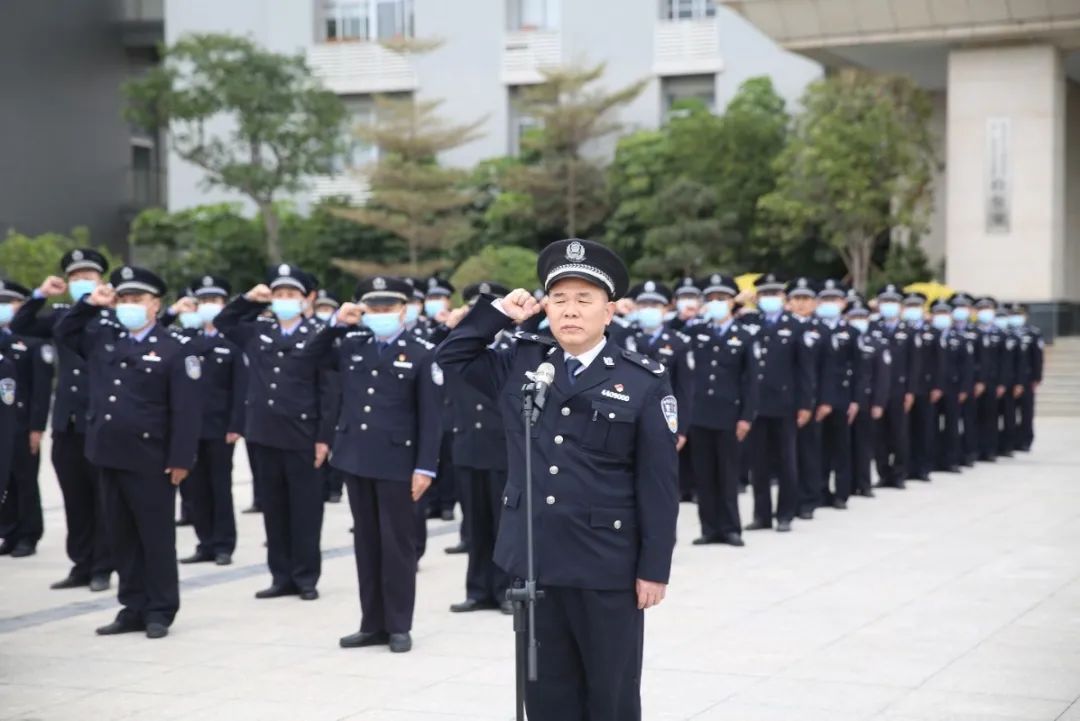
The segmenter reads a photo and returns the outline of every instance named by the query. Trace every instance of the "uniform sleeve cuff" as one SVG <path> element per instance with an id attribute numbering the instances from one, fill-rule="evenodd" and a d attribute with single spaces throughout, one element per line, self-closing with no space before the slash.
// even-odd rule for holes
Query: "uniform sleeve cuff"
<path id="1" fill-rule="evenodd" d="M 422 475 L 427 476 L 431 478 L 435 478 L 437 474 L 435 472 L 423 469 L 414 469 L 413 473 Z"/>

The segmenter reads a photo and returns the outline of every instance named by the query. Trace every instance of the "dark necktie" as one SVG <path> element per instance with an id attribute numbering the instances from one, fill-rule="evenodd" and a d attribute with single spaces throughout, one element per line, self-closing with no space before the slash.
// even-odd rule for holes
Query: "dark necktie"
<path id="1" fill-rule="evenodd" d="M 571 385 L 576 385 L 576 372 L 584 365 L 581 361 L 575 358 L 571 357 L 565 360 L 565 365 L 569 381 Z"/>

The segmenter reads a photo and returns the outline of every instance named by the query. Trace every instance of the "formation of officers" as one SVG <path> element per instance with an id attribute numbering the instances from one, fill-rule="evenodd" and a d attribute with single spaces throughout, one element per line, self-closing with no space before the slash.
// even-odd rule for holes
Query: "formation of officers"
<path id="1" fill-rule="evenodd" d="M 51 410 L 52 460 L 64 499 L 71 573 L 52 587 L 107 590 L 116 571 L 121 612 L 99 635 L 141 631 L 153 639 L 165 636 L 179 608 L 175 515 L 177 489 L 199 542 L 180 562 L 229 564 L 237 542 L 232 486 L 233 449 L 243 437 L 254 476 L 253 507 L 264 517 L 269 583 L 255 598 L 318 599 L 324 502 L 340 501 L 344 487 L 352 515 L 361 612 L 360 630 L 341 639 L 342 647 L 385 645 L 397 653 L 410 650 L 417 562 L 425 549 L 427 517 L 451 517 L 458 502 L 464 517 L 458 551 L 468 554 L 464 599 L 449 610 L 512 612 L 505 590 L 523 574 L 519 516 L 522 504 L 519 366 L 555 357 L 561 405 L 549 402 L 538 431 L 543 486 L 560 490 L 537 495 L 541 538 L 558 539 L 537 549 L 542 581 L 578 590 L 634 592 L 633 611 L 658 602 L 653 585 L 642 602 L 634 583 L 666 584 L 675 522 L 667 514 L 668 458 L 673 498 L 697 502 L 702 534 L 693 543 L 744 546 L 743 532 L 772 528 L 785 533 L 823 507 L 845 509 L 850 495 L 874 496 L 874 487 L 896 488 L 1031 448 L 1035 393 L 1041 380 L 1043 342 L 1021 307 L 961 293 L 933 302 L 889 284 L 867 300 L 835 281 L 762 275 L 748 294 L 724 273 L 630 286 L 622 262 L 601 245 L 572 239 L 550 245 L 538 262 L 539 291 L 524 296 L 490 281 L 462 289 L 463 306 L 451 307 L 455 288 L 444 279 L 370 277 L 359 282 L 352 302 L 341 302 L 298 266 L 271 267 L 263 284 L 236 295 L 225 277 L 198 276 L 166 307 L 164 281 L 147 268 L 112 268 L 94 249 L 74 249 L 36 290 L 0 281 L 0 555 L 31 556 L 43 532 L 38 476 L 41 442 Z M 601 617 L 633 625 L 634 620 L 578 596 L 550 594 L 567 624 Z M 602 342 L 576 349 L 591 313 L 573 282 L 601 289 L 607 317 L 597 316 Z M 611 664 L 612 646 L 580 661 L 595 674 L 639 675 L 641 666 Z M 753 488 L 753 518 L 740 519 L 737 495 L 747 485 Z M 616 648 L 621 657 L 640 658 L 640 646 Z M 638 463 L 645 441 L 661 449 Z"/>

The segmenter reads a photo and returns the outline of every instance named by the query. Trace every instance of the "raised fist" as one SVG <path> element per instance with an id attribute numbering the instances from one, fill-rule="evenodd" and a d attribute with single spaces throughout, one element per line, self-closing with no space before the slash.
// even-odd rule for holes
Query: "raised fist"
<path id="1" fill-rule="evenodd" d="M 346 302 L 341 305 L 336 313 L 337 321 L 340 324 L 353 326 L 359 323 L 363 314 L 363 309 L 361 305 L 356 303 Z"/>
<path id="2" fill-rule="evenodd" d="M 462 306 L 449 312 L 445 321 L 446 326 L 451 329 L 455 328 L 469 311 L 469 306 Z"/>
<path id="3" fill-rule="evenodd" d="M 246 299 L 252 302 L 261 303 L 271 303 L 272 295 L 270 288 L 264 284 L 259 284 L 250 289 L 245 296 Z"/>
<path id="4" fill-rule="evenodd" d="M 178 315 L 184 312 L 193 312 L 197 311 L 197 305 L 194 299 L 190 297 L 182 297 L 173 304 L 170 309 L 174 315 Z"/>
<path id="5" fill-rule="evenodd" d="M 503 312 L 516 323 L 520 323 L 532 317 L 541 311 L 541 305 L 528 290 L 517 288 L 501 299 L 501 307 Z"/>
<path id="6" fill-rule="evenodd" d="M 66 292 L 67 288 L 66 282 L 58 276 L 48 276 L 38 288 L 45 297 L 56 297 Z"/>
<path id="7" fill-rule="evenodd" d="M 114 304 L 115 298 L 115 292 L 111 285 L 99 285 L 86 299 L 89 304 L 101 307 L 110 307 Z"/>

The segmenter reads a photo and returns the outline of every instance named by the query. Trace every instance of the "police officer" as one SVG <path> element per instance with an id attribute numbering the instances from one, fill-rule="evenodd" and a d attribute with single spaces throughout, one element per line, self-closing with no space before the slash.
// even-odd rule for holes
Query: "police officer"
<path id="1" fill-rule="evenodd" d="M 474 387 L 449 373 L 445 391 L 452 399 L 454 411 L 453 430 L 453 454 L 463 516 L 462 526 L 468 528 L 468 565 L 466 575 L 466 599 L 449 607 L 452 612 L 458 613 L 497 608 L 507 614 L 514 612 L 506 597 L 510 577 L 494 563 L 495 541 L 500 518 L 507 466 L 505 434 L 497 400 L 484 395 Z M 452 312 L 446 324 L 451 328 L 455 327 L 481 296 L 502 298 L 510 291 L 494 281 L 468 285 L 461 294 L 467 305 Z M 494 349 L 505 351 L 510 349 L 513 341 L 510 333 L 502 333 L 493 344 Z"/>
<path id="2" fill-rule="evenodd" d="M 796 435 L 798 494 L 797 516 L 804 520 L 811 520 L 815 509 L 822 503 L 824 492 L 821 421 L 824 417 L 824 407 L 819 404 L 808 422 L 798 428 Z M 814 383 L 820 388 L 825 371 L 823 364 L 825 357 L 822 352 L 824 329 L 816 318 L 816 283 L 808 277 L 798 277 L 789 282 L 786 289 L 787 303 L 791 316 L 803 324 L 803 333 L 811 335 L 816 341 L 808 354 L 813 368 Z"/>
<path id="3" fill-rule="evenodd" d="M 67 347 L 57 344 L 58 375 L 53 406 L 51 458 L 63 496 L 67 531 L 66 551 L 73 564 L 67 577 L 52 584 L 51 588 L 63 589 L 89 586 L 93 592 L 108 590 L 112 567 L 99 471 L 88 459 L 85 450 L 89 379 L 85 360 Z M 99 285 L 109 265 L 103 255 L 91 248 L 76 248 L 67 253 L 61 258 L 60 269 L 67 280 L 54 276 L 48 277 L 18 311 L 11 325 L 14 332 L 52 341 L 55 323 L 68 307 L 61 304 L 54 305 L 51 310 L 41 312 L 48 299 L 67 293 L 76 302 Z"/>
<path id="4" fill-rule="evenodd" d="M 297 267 L 284 263 L 270 269 L 266 285 L 258 285 L 229 303 L 215 318 L 214 325 L 247 356 L 249 360 L 244 434 L 256 462 L 253 471 L 262 475 L 263 495 L 261 502 L 267 538 L 267 556 L 272 585 L 254 594 L 259 600 L 297 594 L 303 600 L 318 599 L 316 587 L 321 571 L 320 537 L 323 514 L 323 490 L 316 472 L 328 455 L 333 422 L 325 411 L 332 401 L 327 396 L 327 385 L 336 390 L 326 376 L 328 360 L 311 341 L 317 335 L 313 326 L 302 318 L 310 288 L 310 277 Z M 268 306 L 274 317 L 260 316 Z"/>
<path id="5" fill-rule="evenodd" d="M 884 414 L 884 407 L 888 400 L 891 377 L 891 357 L 886 339 L 871 333 L 870 311 L 864 299 L 855 292 L 849 292 L 845 319 L 856 339 L 857 353 L 853 379 L 854 397 L 859 407 L 851 428 L 853 494 L 865 497 L 874 497 L 871 481 L 871 463 L 875 448 L 874 425 Z"/>
<path id="6" fill-rule="evenodd" d="M 1002 357 L 1005 352 L 1005 335 L 995 324 L 997 301 L 989 295 L 975 299 L 976 325 L 980 338 L 977 350 L 982 387 L 982 392 L 976 395 L 975 401 L 978 426 L 978 461 L 996 462 L 998 443 L 999 404 L 1006 391 L 1006 380 Z"/>
<path id="7" fill-rule="evenodd" d="M 921 352 L 921 336 L 900 319 L 904 292 L 895 284 L 886 284 L 877 295 L 879 318 L 871 330 L 887 341 L 891 362 L 891 374 L 889 398 L 883 417 L 876 423 L 876 463 L 880 487 L 904 488 L 906 484 L 909 449 L 909 413 L 914 404 L 919 372 L 918 363 Z"/>
<path id="8" fill-rule="evenodd" d="M 919 354 L 918 366 L 918 377 L 914 386 L 914 401 L 909 415 L 909 451 L 907 480 L 929 481 L 935 458 L 934 446 L 936 422 L 934 407 L 942 395 L 941 380 L 938 376 L 941 367 L 939 357 L 940 351 L 939 332 L 924 320 L 927 297 L 919 292 L 905 294 L 900 317 L 913 335 L 918 335 L 917 350 Z"/>
<path id="9" fill-rule="evenodd" d="M 436 481 L 430 496 L 424 497 L 419 505 L 422 511 L 426 509 L 426 517 L 454 521 L 454 510 L 458 497 L 454 472 L 453 441 L 453 410 L 449 396 L 443 395 L 442 420 L 443 437 L 439 455 L 440 462 Z M 429 331 L 426 339 L 436 344 L 446 337 L 448 330 L 444 325 L 450 314 L 450 299 L 455 291 L 454 286 L 447 280 L 438 276 L 427 278 L 424 305 L 424 314 L 429 323 Z M 423 544 L 418 547 L 419 555 L 423 556 Z"/>
<path id="10" fill-rule="evenodd" d="M 340 306 L 340 302 L 336 295 L 324 288 L 320 288 L 316 290 L 313 306 L 313 318 L 320 323 L 324 324 L 329 323 L 333 316 Z"/>
<path id="11" fill-rule="evenodd" d="M 410 286 L 400 279 L 378 276 L 360 281 L 355 296 L 361 305 L 343 304 L 335 327 L 322 332 L 340 339 L 329 358 L 341 375 L 342 401 L 335 428 L 331 464 L 344 474 L 354 523 L 354 541 L 362 617 L 359 632 L 340 638 L 340 646 L 348 648 L 388 644 L 393 653 L 409 652 L 412 645 L 411 635 L 416 585 L 416 503 L 430 486 L 437 466 L 441 434 L 442 372 L 434 362 L 433 345 L 404 332 L 405 305 L 411 294 Z"/>
<path id="12" fill-rule="evenodd" d="M 997 405 L 995 423 L 996 421 L 998 443 L 995 452 L 998 456 L 1012 457 L 1015 444 L 1016 400 L 1024 392 L 1020 379 L 1023 372 L 1021 346 L 1019 339 L 1009 327 L 1009 313 L 1003 305 L 998 305 L 995 311 L 994 326 L 1003 337 L 1000 361 L 1000 381 L 1005 389 Z"/>
<path id="13" fill-rule="evenodd" d="M 514 577 L 526 576 L 522 386 L 542 362 L 554 365 L 555 375 L 535 429 L 532 451 L 537 577 L 545 596 L 536 604 L 536 633 L 540 648 L 537 682 L 528 684 L 526 703 L 530 720 L 541 721 L 589 718 L 593 721 L 636 721 L 641 718 L 640 693 L 644 610 L 663 600 L 670 570 L 678 508 L 676 439 L 679 426 L 678 406 L 662 366 L 638 353 L 620 348 L 603 334 L 614 313 L 614 301 L 627 292 L 628 276 L 622 261 L 606 247 L 590 241 L 571 239 L 548 244 L 538 259 L 537 271 L 547 293 L 543 301 L 554 338 L 522 331 L 514 348 L 502 351 L 487 348 L 497 333 L 537 313 L 540 305 L 525 289 L 516 289 L 496 304 L 483 297 L 439 349 L 438 362 L 499 402 L 508 438 L 510 466 L 495 561 Z"/>
<path id="14" fill-rule="evenodd" d="M 8 356 L 16 365 L 14 398 L 15 422 L 7 500 L 0 509 L 0 555 L 9 554 L 14 558 L 33 555 L 44 530 L 38 476 L 41 440 L 48 418 L 55 352 L 50 343 L 12 332 L 10 325 L 18 309 L 30 294 L 29 290 L 13 282 L 0 280 L 0 352 Z"/>
<path id="15" fill-rule="evenodd" d="M 674 292 L 676 316 L 668 324 L 671 330 L 687 332 L 684 328 L 699 321 L 703 302 L 703 296 L 694 278 L 685 275 L 676 285 Z"/>
<path id="16" fill-rule="evenodd" d="M 1016 435 L 1016 451 L 1029 452 L 1034 440 L 1034 428 L 1033 424 L 1036 392 L 1043 379 L 1044 352 L 1045 344 L 1040 330 L 1028 323 L 1028 315 L 1026 307 L 1020 304 L 1015 304 L 1010 308 L 1009 325 L 1019 337 L 1021 346 L 1021 365 L 1020 384 L 1024 389 L 1018 397 L 1019 420 Z"/>
<path id="17" fill-rule="evenodd" d="M 196 464 L 182 488 L 186 487 L 190 516 L 199 544 L 193 555 L 180 559 L 181 563 L 214 562 L 218 565 L 229 565 L 236 545 L 236 527 L 232 496 L 233 451 L 243 429 L 245 392 L 244 364 L 240 348 L 221 334 L 213 323 L 232 291 L 228 279 L 206 274 L 191 284 L 190 302 L 180 314 L 182 324 L 189 325 L 184 316 L 193 313 L 200 325 L 198 329 L 184 332 L 191 338 L 190 348 L 201 360 L 203 371 L 203 411 Z"/>
<path id="18" fill-rule="evenodd" d="M 757 304 L 762 314 L 761 328 L 756 336 L 762 355 L 759 365 L 760 401 L 751 436 L 753 458 L 751 475 L 754 492 L 754 519 L 747 531 L 772 528 L 771 479 L 774 469 L 779 481 L 777 512 L 777 531 L 788 532 L 798 509 L 799 491 L 797 480 L 796 432 L 812 420 L 817 391 L 814 358 L 817 335 L 806 331 L 805 324 L 784 310 L 786 284 L 776 273 L 766 273 L 756 281 Z"/>
<path id="19" fill-rule="evenodd" d="M 86 358 L 90 373 L 90 395 L 86 447 L 88 458 L 101 469 L 113 556 L 119 576 L 119 600 L 123 607 L 115 621 L 96 630 L 101 636 L 144 630 L 148 638 L 164 638 L 179 608 L 179 597 L 174 514 L 176 487 L 187 477 L 195 462 L 202 407 L 202 364 L 185 337 L 173 333 L 156 321 L 166 289 L 162 279 L 145 269 L 125 265 L 111 273 L 111 286 L 99 286 L 88 296 L 84 296 L 56 325 L 57 340 Z M 103 310 L 115 304 L 115 319 Z"/>
<path id="20" fill-rule="evenodd" d="M 819 344 L 822 357 L 818 404 L 816 417 L 820 418 L 822 446 L 822 501 L 828 500 L 834 508 L 845 509 L 853 488 L 851 429 L 859 410 L 859 401 L 856 397 L 854 381 L 859 358 L 858 335 L 843 318 L 846 302 L 846 291 L 840 282 L 829 278 L 822 284 L 817 296 L 816 314 L 823 341 Z M 833 490 L 829 492 L 829 479 L 835 472 L 835 484 Z"/>
<path id="21" fill-rule="evenodd" d="M 426 318 L 422 317 L 426 295 L 426 279 L 409 277 L 402 278 L 412 288 L 412 293 L 406 305 L 405 330 L 409 333 L 426 340 L 430 334 L 431 328 Z"/>
<path id="22" fill-rule="evenodd" d="M 716 273 L 702 279 L 697 286 L 704 289 L 703 323 L 683 326 L 691 332 L 691 355 L 694 359 L 694 395 L 689 444 L 698 496 L 698 512 L 702 530 L 701 536 L 692 542 L 696 545 L 722 543 L 738 547 L 744 546 L 738 505 L 741 447 L 750 433 L 758 402 L 758 365 L 761 353 L 751 333 L 734 319 L 734 304 L 737 288 L 733 277 Z"/>
<path id="23" fill-rule="evenodd" d="M 960 433 L 964 405 L 969 401 L 969 393 L 973 383 L 973 348 L 970 341 L 955 329 L 954 310 L 949 301 L 939 300 L 931 306 L 931 324 L 938 332 L 940 385 L 942 393 L 935 406 L 937 434 L 934 441 L 936 461 L 936 470 L 959 474 L 964 452 Z"/>
<path id="24" fill-rule="evenodd" d="M 16 368 L 13 360 L 0 352 L 0 509 L 2 509 L 8 498 L 8 489 L 15 436 L 15 398 L 17 391 Z"/>
<path id="25" fill-rule="evenodd" d="M 977 400 L 986 389 L 980 365 L 981 334 L 971 322 L 973 311 L 974 300 L 968 293 L 960 292 L 952 295 L 948 301 L 952 308 L 953 320 L 953 331 L 963 339 L 962 347 L 967 357 L 964 361 L 964 367 L 968 372 L 965 376 L 964 399 L 961 405 L 961 450 L 960 465 L 973 467 L 978 453 L 978 423 Z"/>

